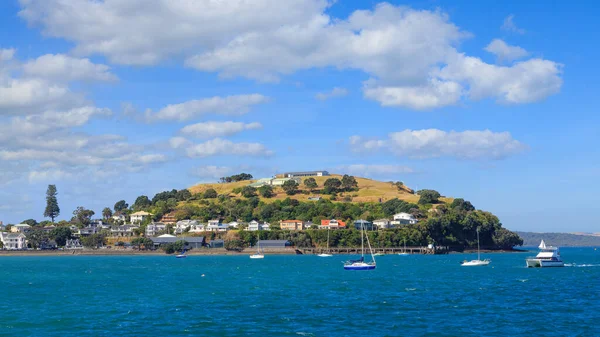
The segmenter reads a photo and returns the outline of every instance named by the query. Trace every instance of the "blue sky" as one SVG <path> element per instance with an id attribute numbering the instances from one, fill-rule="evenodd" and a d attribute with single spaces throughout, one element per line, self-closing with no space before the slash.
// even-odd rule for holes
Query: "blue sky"
<path id="1" fill-rule="evenodd" d="M 0 222 L 15 223 L 31 217 L 42 221 L 46 185 L 57 184 L 62 219 L 69 219 L 77 205 L 97 211 L 122 199 L 132 203 L 138 195 L 152 196 L 163 189 L 179 189 L 244 171 L 260 177 L 288 170 L 324 169 L 384 180 L 400 180 L 414 188 L 434 188 L 444 195 L 467 198 L 478 208 L 496 213 L 506 227 L 513 230 L 597 232 L 600 216 L 594 212 L 600 169 L 598 116 L 594 108 L 597 49 L 593 37 L 600 27 L 594 17 L 595 3 L 502 2 L 428 1 L 405 2 L 298 0 L 221 1 L 94 1 L 0 1 Z"/>

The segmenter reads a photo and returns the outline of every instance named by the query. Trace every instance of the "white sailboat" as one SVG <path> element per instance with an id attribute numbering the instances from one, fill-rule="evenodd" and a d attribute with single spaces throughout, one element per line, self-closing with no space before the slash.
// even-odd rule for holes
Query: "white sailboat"
<path id="1" fill-rule="evenodd" d="M 370 254 L 372 258 L 372 261 L 368 263 L 364 261 L 364 225 L 361 224 L 361 258 L 358 260 L 351 260 L 347 261 L 344 265 L 344 270 L 371 270 L 376 268 L 376 263 L 375 258 L 370 245 L 369 239 L 367 234 L 367 242 Z"/>
<path id="2" fill-rule="evenodd" d="M 332 255 L 333 254 L 326 253 L 322 253 L 317 255 L 320 257 L 331 257 Z M 325 251 L 329 252 L 329 228 L 327 231 L 327 250 Z"/>
<path id="3" fill-rule="evenodd" d="M 257 253 L 255 254 L 250 255 L 250 258 L 253 259 L 264 259 L 264 255 L 260 250 L 260 232 L 258 232 L 257 251 Z"/>
<path id="4" fill-rule="evenodd" d="M 406 238 L 404 238 L 404 247 L 403 252 L 399 253 L 398 254 L 398 255 L 403 256 L 411 255 L 406 251 Z"/>
<path id="5" fill-rule="evenodd" d="M 480 252 L 479 233 L 479 228 L 477 228 L 477 232 L 478 252 L 478 256 L 477 260 L 473 260 L 469 261 L 466 260 L 461 263 L 462 266 L 483 266 L 488 265 L 492 261 L 488 259 L 482 260 L 480 258 Z"/>

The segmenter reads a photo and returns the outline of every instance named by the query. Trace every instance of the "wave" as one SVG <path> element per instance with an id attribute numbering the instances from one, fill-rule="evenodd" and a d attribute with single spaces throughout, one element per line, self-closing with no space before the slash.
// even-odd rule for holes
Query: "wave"
<path id="1" fill-rule="evenodd" d="M 570 267 L 600 267 L 600 264 L 565 264 L 565 266 Z"/>

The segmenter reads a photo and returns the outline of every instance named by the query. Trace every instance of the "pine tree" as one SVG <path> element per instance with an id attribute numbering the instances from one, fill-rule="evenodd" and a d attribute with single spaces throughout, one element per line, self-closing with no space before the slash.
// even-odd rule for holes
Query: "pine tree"
<path id="1" fill-rule="evenodd" d="M 44 213 L 44 217 L 50 217 L 53 223 L 55 219 L 60 213 L 60 209 L 58 205 L 57 196 L 57 190 L 55 185 L 48 185 L 46 196 L 46 207 Z"/>

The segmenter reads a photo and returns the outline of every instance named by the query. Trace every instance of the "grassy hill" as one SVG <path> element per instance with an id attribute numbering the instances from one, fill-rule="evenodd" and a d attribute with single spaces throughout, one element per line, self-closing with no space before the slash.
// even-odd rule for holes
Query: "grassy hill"
<path id="1" fill-rule="evenodd" d="M 339 194 L 337 200 L 342 201 L 345 196 L 351 197 L 353 202 L 377 202 L 390 200 L 396 198 L 413 203 L 417 203 L 420 197 L 412 193 L 412 189 L 405 186 L 400 190 L 389 182 L 383 182 L 365 178 L 355 177 L 358 184 L 359 190 L 351 192 L 343 193 Z M 218 194 L 226 194 L 235 197 L 241 197 L 240 193 L 234 193 L 233 190 L 237 188 L 241 188 L 255 181 L 245 181 L 229 183 L 199 184 L 188 188 L 192 194 L 201 193 L 211 188 L 217 191 Z M 271 202 L 277 200 L 282 200 L 288 197 L 301 201 L 307 201 L 309 197 L 319 195 L 319 193 L 311 193 L 305 188 L 302 182 L 299 189 L 302 192 L 292 196 L 288 196 L 279 186 L 274 188 L 276 196 L 272 198 L 260 198 L 266 202 Z M 329 178 L 335 178 L 342 179 L 341 175 L 334 174 L 324 177 L 314 177 L 317 182 L 319 189 L 323 187 L 325 181 Z M 451 202 L 452 198 L 441 198 L 441 201 L 447 202 Z M 331 198 L 327 195 L 320 195 L 322 198 Z"/>
<path id="2" fill-rule="evenodd" d="M 565 233 L 546 233 L 524 232 L 516 232 L 524 241 L 524 246 L 530 246 L 537 247 L 540 243 L 542 239 L 549 245 L 563 247 L 570 246 L 575 247 L 580 246 L 600 246 L 600 235 Z"/>

